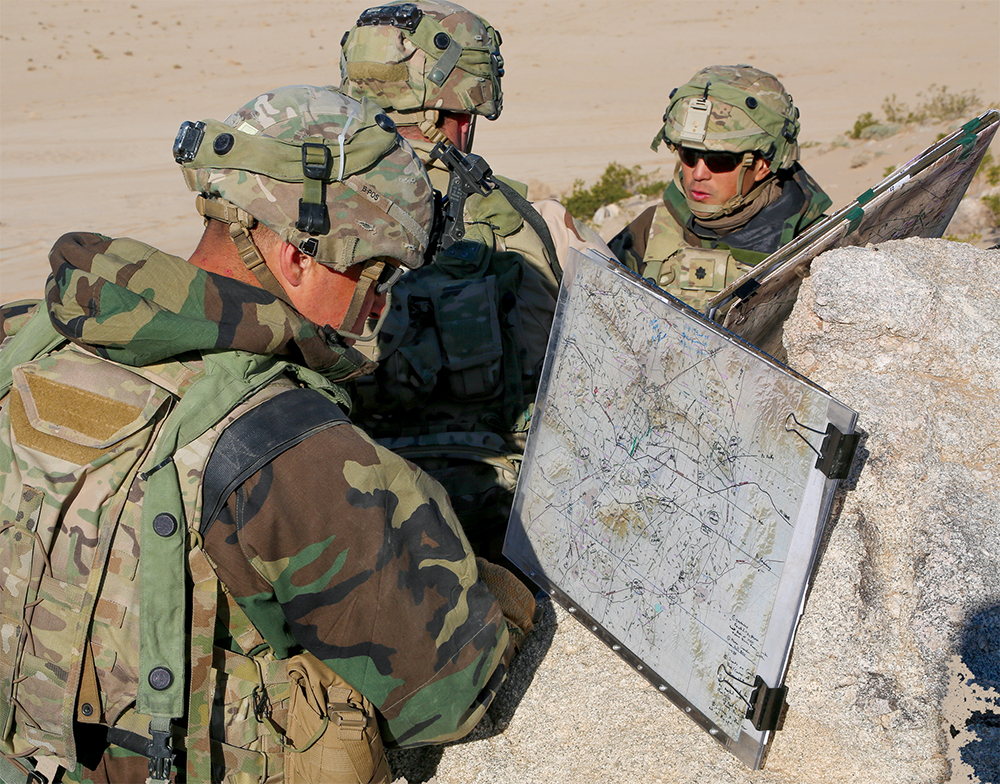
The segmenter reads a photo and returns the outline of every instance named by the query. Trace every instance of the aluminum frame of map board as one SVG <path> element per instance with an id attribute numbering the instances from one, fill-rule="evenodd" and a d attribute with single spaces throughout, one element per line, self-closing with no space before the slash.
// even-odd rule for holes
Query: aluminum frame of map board
<path id="1" fill-rule="evenodd" d="M 857 415 L 819 388 L 613 261 L 573 251 L 568 259 L 503 553 L 714 738 L 752 769 L 762 767 L 771 731 L 757 729 L 744 717 L 756 675 L 771 687 L 781 686 L 821 535 L 837 484 L 814 467 L 827 424 L 852 433 Z M 637 507 L 632 496 L 643 481 L 649 489 Z M 662 404 L 648 415 L 639 406 L 650 399 Z M 744 605 L 725 607 L 727 590 Z M 720 388 L 729 388 L 733 397 L 713 399 Z M 632 345 L 635 353 L 615 352 L 614 345 Z M 709 437 L 700 442 L 692 435 L 698 427 Z M 718 475 L 699 474 L 698 462 Z M 711 433 L 714 417 L 725 425 Z"/>
<path id="2" fill-rule="evenodd" d="M 713 298 L 705 310 L 711 317 L 739 336 L 772 353 L 780 339 L 780 326 L 791 310 L 802 278 L 812 258 L 831 248 L 862 245 L 909 237 L 941 237 L 976 172 L 1000 124 L 1000 111 L 991 108 L 923 151 L 835 214 L 821 221 L 764 260 Z"/>

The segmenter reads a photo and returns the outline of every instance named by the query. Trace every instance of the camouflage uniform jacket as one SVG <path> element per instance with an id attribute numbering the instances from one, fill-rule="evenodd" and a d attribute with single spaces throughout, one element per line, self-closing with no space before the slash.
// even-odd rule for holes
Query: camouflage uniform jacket
<path id="1" fill-rule="evenodd" d="M 237 656 L 250 631 L 267 642 L 269 661 L 280 660 L 304 648 L 367 696 L 377 709 L 385 742 L 403 746 L 441 742 L 467 734 L 490 704 L 514 651 L 497 602 L 479 578 L 471 550 L 443 489 L 417 467 L 376 444 L 354 426 L 346 424 L 319 431 L 263 466 L 230 495 L 225 507 L 204 533 L 204 549 L 235 606 L 219 614 L 215 645 Z M 48 318 L 62 338 L 47 355 L 69 351 L 110 360 L 107 365 L 160 381 L 182 379 L 181 393 L 204 373 L 205 363 L 219 354 L 281 364 L 284 372 L 269 383 L 289 387 L 307 384 L 346 404 L 346 395 L 335 385 L 369 368 L 362 357 L 264 291 L 209 272 L 135 241 L 80 234 L 62 237 L 49 256 L 54 270 L 47 285 Z M 116 648 L 96 646 L 99 689 L 118 679 L 117 708 L 106 694 L 98 710 L 109 725 L 126 712 L 138 673 L 125 654 L 136 641 L 139 603 L 109 594 L 96 607 L 120 607 Z M 4 351 L 15 349 L 19 330 L 28 331 L 29 308 L 4 311 Z M 107 562 L 120 572 L 143 564 L 137 542 Z M 94 780 L 126 776 L 113 760 L 127 755 L 113 749 L 99 764 Z M 23 752 L 16 722 L 0 727 L 0 751 Z M 254 722 L 245 712 L 227 715 L 227 741 Z M 87 582 L 86 569 L 69 556 L 62 580 Z M 5 582 L 16 571 L 0 538 L 0 566 Z M 17 488 L 2 488 L 5 508 Z M 87 779 L 79 766 L 66 780 Z M 249 618 L 255 629 L 240 627 L 236 617 Z M 68 651 L 51 652 L 71 666 Z M 106 585 L 122 586 L 120 573 Z M 107 655 L 119 650 L 117 666 Z"/>
<path id="2" fill-rule="evenodd" d="M 465 202 L 465 238 L 437 256 L 434 264 L 406 273 L 392 289 L 393 302 L 372 355 L 381 364 L 372 377 L 359 379 L 354 391 L 356 420 L 380 442 L 414 460 L 444 484 L 478 553 L 496 558 L 497 547 L 480 546 L 481 540 L 502 538 L 541 368 L 559 288 L 540 237 L 498 189 L 486 196 L 473 194 Z M 549 230 L 560 264 L 570 249 L 594 249 L 610 257 L 610 248 L 591 230 L 574 220 L 557 201 L 534 203 Z M 409 141 L 427 167 L 434 189 L 447 193 L 450 172 L 440 161 L 431 159 L 432 143 Z M 505 179 L 518 193 L 527 193 L 524 185 Z"/>
<path id="3" fill-rule="evenodd" d="M 751 218 L 747 224 L 726 235 L 720 235 L 696 222 L 676 181 L 672 181 L 665 190 L 663 202 L 644 211 L 608 243 L 622 263 L 697 309 L 703 309 L 709 299 L 818 220 L 833 202 L 800 165 L 796 163 L 787 174 L 781 173 L 781 195 Z"/>

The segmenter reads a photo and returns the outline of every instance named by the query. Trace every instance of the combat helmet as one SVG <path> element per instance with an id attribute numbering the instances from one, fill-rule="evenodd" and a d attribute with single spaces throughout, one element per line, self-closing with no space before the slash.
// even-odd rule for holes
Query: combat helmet
<path id="1" fill-rule="evenodd" d="M 425 170 L 410 146 L 402 141 L 392 120 L 373 101 L 356 101 L 328 88 L 292 85 L 259 95 L 222 122 L 211 120 L 183 123 L 172 149 L 189 188 L 198 193 L 197 206 L 202 215 L 226 222 L 244 262 L 265 289 L 287 302 L 287 297 L 265 264 L 249 232 L 258 221 L 320 263 L 341 272 L 357 264 L 366 265 L 344 324 L 352 324 L 371 285 L 387 290 L 398 270 L 383 260 L 392 258 L 409 269 L 421 266 L 432 245 L 428 231 L 434 216 L 433 192 Z M 342 335 L 359 338 L 340 329 Z"/>
<path id="2" fill-rule="evenodd" d="M 427 137 L 436 142 L 433 131 L 440 111 L 484 116 L 491 121 L 499 117 L 502 109 L 501 78 L 504 72 L 503 58 L 500 54 L 501 36 L 486 20 L 460 6 L 445 0 L 417 0 L 413 2 L 394 2 L 365 10 L 341 41 L 341 91 L 354 98 L 368 97 L 392 113 L 396 123 L 419 125 Z"/>
<path id="3" fill-rule="evenodd" d="M 671 91 L 670 99 L 663 118 L 664 124 L 650 146 L 655 151 L 663 140 L 672 150 L 682 146 L 697 149 L 744 153 L 744 163 L 740 173 L 740 181 L 753 160 L 752 153 L 770 162 L 772 172 L 791 167 L 799 158 L 798 134 L 800 129 L 799 112 L 783 85 L 773 75 L 748 65 L 714 66 L 703 69 L 684 85 Z M 736 201 L 744 201 L 738 194 Z"/>

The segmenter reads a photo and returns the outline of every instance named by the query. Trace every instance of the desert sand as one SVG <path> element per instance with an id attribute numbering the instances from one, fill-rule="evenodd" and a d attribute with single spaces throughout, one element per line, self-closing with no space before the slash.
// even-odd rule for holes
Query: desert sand
<path id="1" fill-rule="evenodd" d="M 955 123 L 930 123 L 881 139 L 838 145 L 861 113 L 880 115 L 883 100 L 892 95 L 914 107 L 935 85 L 956 93 L 975 91 L 985 107 L 1000 106 L 1000 4 L 995 0 L 890 0 L 827 2 L 816 0 L 740 0 L 733 2 L 550 0 L 478 0 L 473 6 L 503 33 L 505 109 L 498 122 L 478 124 L 475 148 L 497 172 L 529 183 L 533 199 L 566 194 L 578 178 L 591 184 L 612 160 L 669 178 L 673 156 L 648 149 L 671 90 L 707 64 L 746 62 L 779 75 L 802 112 L 803 163 L 840 207 L 882 178 L 886 168 L 903 164 Z M 0 17 L 0 301 L 39 296 L 48 273 L 47 250 L 66 231 L 89 230 L 141 239 L 169 252 L 186 256 L 196 244 L 201 225 L 169 151 L 178 127 L 183 120 L 220 119 L 262 91 L 285 84 L 339 84 L 339 40 L 368 2 L 236 0 L 1 0 Z"/>
<path id="2" fill-rule="evenodd" d="M 595 0 L 479 0 L 474 8 L 503 33 L 505 111 L 497 122 L 479 122 L 475 146 L 497 172 L 530 184 L 533 199 L 567 193 L 578 178 L 592 184 L 611 160 L 668 178 L 674 168 L 671 154 L 648 149 L 671 90 L 707 64 L 745 62 L 779 75 L 802 112 L 803 161 L 840 207 L 879 180 L 888 166 L 904 164 L 946 128 L 939 123 L 883 139 L 832 148 L 864 111 L 880 116 L 883 99 L 892 95 L 914 107 L 934 84 L 958 93 L 974 90 L 986 106 L 1000 104 L 1000 5 L 994 0 L 922 0 L 824 3 L 817 0 L 740 0 L 736 2 L 599 2 Z M 133 236 L 180 256 L 191 253 L 201 228 L 169 152 L 181 121 L 224 117 L 258 93 L 287 83 L 339 84 L 339 38 L 369 2 L 189 0 L 4 0 L 0 6 L 0 299 L 38 296 L 48 272 L 47 250 L 65 231 L 92 230 L 115 236 Z"/>

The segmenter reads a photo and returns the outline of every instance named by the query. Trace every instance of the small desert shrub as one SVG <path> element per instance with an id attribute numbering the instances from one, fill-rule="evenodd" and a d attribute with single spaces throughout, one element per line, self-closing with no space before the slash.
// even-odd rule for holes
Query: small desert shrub
<path id="1" fill-rule="evenodd" d="M 992 212 L 997 226 L 1000 227 L 1000 195 L 993 194 L 995 195 L 988 195 L 981 198 L 982 201 Z"/>
<path id="2" fill-rule="evenodd" d="M 569 196 L 564 199 L 564 203 L 570 214 L 579 219 L 589 220 L 600 207 L 617 202 L 638 194 L 649 196 L 656 195 L 665 189 L 667 182 L 652 179 L 652 175 L 643 173 L 640 165 L 630 168 L 611 161 L 599 181 L 587 189 L 583 180 L 576 180 Z"/>
<path id="3" fill-rule="evenodd" d="M 878 120 L 874 119 L 872 112 L 868 112 L 859 116 L 854 125 L 853 130 L 845 133 L 851 138 L 856 139 L 860 139 L 863 131 L 868 128 L 878 124 Z"/>
<path id="4" fill-rule="evenodd" d="M 908 105 L 899 101 L 894 93 L 883 101 L 882 108 L 889 122 L 906 124 L 923 122 L 927 120 L 952 120 L 964 118 L 981 106 L 981 100 L 973 89 L 959 93 L 949 92 L 947 86 L 932 84 L 926 93 L 918 93 L 916 97 L 924 99 L 911 111 Z"/>
<path id="5" fill-rule="evenodd" d="M 982 239 L 982 235 L 978 233 L 973 233 L 964 237 L 953 234 L 946 234 L 943 239 L 953 242 L 961 242 L 973 244 L 977 243 Z"/>
<path id="6" fill-rule="evenodd" d="M 976 177 L 982 175 L 991 186 L 995 186 L 1000 184 L 1000 164 L 996 164 L 992 152 L 987 152 L 982 161 L 976 173 Z"/>
<path id="7" fill-rule="evenodd" d="M 916 94 L 920 102 L 912 109 L 894 94 L 883 99 L 882 110 L 889 125 L 902 125 L 920 123 L 928 120 L 941 121 L 960 119 L 971 115 L 983 102 L 973 89 L 958 93 L 949 91 L 949 87 L 932 84 L 926 92 Z M 858 116 L 852 130 L 845 132 L 846 136 L 859 140 L 866 128 L 882 124 L 871 111 Z"/>

